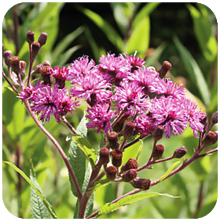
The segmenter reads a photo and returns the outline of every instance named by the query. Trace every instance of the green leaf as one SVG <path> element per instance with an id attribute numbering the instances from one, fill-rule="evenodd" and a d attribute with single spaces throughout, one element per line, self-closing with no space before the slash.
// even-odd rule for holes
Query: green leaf
<path id="1" fill-rule="evenodd" d="M 198 10 L 193 6 L 189 4 L 187 6 L 190 12 L 191 16 L 193 20 L 194 31 L 196 36 L 198 40 L 199 45 L 203 53 L 203 54 L 208 61 L 214 61 L 217 55 L 217 42 L 214 34 L 212 34 L 212 30 L 211 25 L 209 21 L 209 14 L 208 14 L 206 6 L 200 4 L 199 3 L 201 12 Z"/>
<path id="2" fill-rule="evenodd" d="M 158 60 L 160 56 L 164 50 L 166 46 L 166 45 L 167 44 L 163 43 L 158 47 L 156 48 L 151 56 L 146 60 L 145 65 L 145 66 L 149 67 L 147 66 L 153 66 L 156 61 L 158 61 Z"/>
<path id="3" fill-rule="evenodd" d="M 126 44 L 125 49 L 128 54 L 134 53 L 136 51 L 141 54 L 143 54 L 146 52 L 149 45 L 150 31 L 150 21 L 148 16 L 145 16 L 133 29 L 131 35 Z"/>
<path id="4" fill-rule="evenodd" d="M 203 101 L 207 107 L 209 106 L 210 102 L 210 92 L 204 77 L 198 65 L 190 53 L 181 43 L 176 36 L 175 38 L 174 36 L 174 42 L 181 56 L 183 63 L 184 64 L 188 74 L 191 79 L 197 87 L 203 100 Z"/>
<path id="5" fill-rule="evenodd" d="M 97 159 L 96 156 L 96 152 L 95 150 L 87 140 L 88 139 L 86 139 L 79 135 L 73 135 L 71 139 L 73 140 L 71 141 L 74 141 L 78 148 L 82 151 L 84 155 L 89 161 L 92 167 L 93 169 L 94 167 Z"/>
<path id="6" fill-rule="evenodd" d="M 161 3 L 157 2 L 153 2 L 151 3 L 147 3 L 140 11 L 136 16 L 134 19 L 133 23 L 132 21 L 132 25 L 133 29 L 136 25 L 138 25 L 141 20 L 146 16 L 149 16 L 152 11 Z"/>
<path id="7" fill-rule="evenodd" d="M 178 161 L 173 164 L 172 165 L 166 172 L 159 180 L 159 182 L 160 182 L 167 178 L 168 175 L 169 177 L 169 175 L 173 170 L 181 161 Z"/>
<path id="8" fill-rule="evenodd" d="M 111 42 L 113 44 L 114 44 L 120 51 L 123 44 L 123 42 L 120 36 L 110 24 L 101 17 L 101 16 L 94 12 L 79 5 L 76 5 L 76 8 L 84 14 L 90 19 L 104 32 L 107 37 Z"/>
<path id="9" fill-rule="evenodd" d="M 138 152 L 136 158 L 138 161 L 138 158 L 140 155 L 143 149 L 143 142 L 144 141 L 140 140 L 139 141 L 141 144 L 138 149 Z"/>
<path id="10" fill-rule="evenodd" d="M 43 202 L 37 193 L 34 189 L 35 188 L 31 187 L 30 196 L 30 200 L 31 212 L 32 218 L 37 219 L 51 219 L 50 213 L 48 211 Z M 42 192 L 39 185 L 37 181 L 34 173 L 30 169 L 30 179 L 35 186 L 39 191 L 42 195 Z"/>
<path id="11" fill-rule="evenodd" d="M 63 39 L 60 42 L 53 51 L 53 55 L 52 53 L 53 59 L 54 59 L 60 55 L 62 53 L 63 53 L 70 43 L 81 34 L 84 30 L 84 29 L 82 26 L 78 28 L 69 34 Z"/>
<path id="12" fill-rule="evenodd" d="M 72 140 L 70 145 L 69 152 L 68 150 L 69 157 L 68 159 L 70 163 L 75 175 L 78 182 L 80 188 L 82 189 L 84 181 L 86 170 L 86 159 L 82 151 L 74 140 Z M 85 138 L 87 134 L 87 129 L 86 125 L 87 121 L 84 113 L 84 115 L 79 124 L 76 130 L 78 134 Z M 71 177 L 70 176 L 71 188 L 72 192 L 74 195 L 74 196 L 78 197 L 78 194 L 72 181 Z"/>
<path id="13" fill-rule="evenodd" d="M 123 198 L 117 202 L 113 204 L 108 203 L 101 207 L 100 212 L 99 210 L 98 216 L 103 215 L 101 214 L 106 214 L 113 211 L 118 209 L 124 206 L 132 204 L 145 199 L 157 196 L 164 196 L 174 198 L 178 198 L 178 197 L 167 194 L 157 193 L 158 192 L 154 192 L 152 193 L 143 193 L 131 195 Z"/>
<path id="14" fill-rule="evenodd" d="M 82 136 L 82 137 L 86 138 L 87 134 L 87 132 L 88 130 L 86 125 L 88 121 L 86 117 L 85 118 L 86 115 L 84 111 L 84 116 L 83 117 L 78 125 L 76 131 L 77 129 L 77 134 Z"/>
<path id="15" fill-rule="evenodd" d="M 50 214 L 52 218 L 57 218 L 56 214 L 54 212 L 49 203 L 42 194 L 41 192 L 35 185 L 27 176 L 23 171 L 18 168 L 13 164 L 7 161 L 4 161 L 4 163 L 8 164 L 10 166 L 24 178 L 36 192 L 40 198 L 43 203 Z"/>
<path id="16" fill-rule="evenodd" d="M 58 66 L 63 66 L 73 54 L 73 53 L 77 51 L 80 47 L 81 46 L 77 45 L 67 50 L 64 54 L 60 54 L 58 57 L 57 61 L 56 61 L 52 64 Z"/>

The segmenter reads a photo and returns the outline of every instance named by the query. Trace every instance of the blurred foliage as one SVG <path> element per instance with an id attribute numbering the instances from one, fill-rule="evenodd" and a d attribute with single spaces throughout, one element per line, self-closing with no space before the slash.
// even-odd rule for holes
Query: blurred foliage
<path id="1" fill-rule="evenodd" d="M 23 3 L 16 5 L 6 13 L 3 23 L 3 41 L 5 50 L 10 50 L 22 60 L 28 61 L 28 45 L 25 41 L 28 29 L 34 31 L 36 39 L 42 31 L 48 33 L 48 40 L 35 61 L 35 65 L 48 60 L 54 66 L 60 66 L 71 63 L 75 58 L 87 54 L 97 62 L 100 55 L 110 52 L 117 54 L 123 52 L 134 53 L 146 60 L 146 66 L 154 66 L 158 69 L 164 60 L 169 60 L 173 65 L 173 69 L 169 75 L 175 82 L 182 83 L 188 90 L 187 94 L 193 99 L 197 99 L 200 108 L 207 112 L 209 117 L 217 110 L 218 93 L 217 76 L 217 24 L 215 16 L 211 10 L 202 4 L 174 3 L 74 3 L 45 3 Z M 36 174 L 36 179 L 46 198 L 53 207 L 58 218 L 72 218 L 76 207 L 76 198 L 71 192 L 67 170 L 61 158 L 52 144 L 37 127 L 27 113 L 24 106 L 7 87 L 7 83 L 3 81 L 3 160 L 12 162 L 23 170 L 25 174 L 30 175 L 30 159 L 32 159 Z M 152 187 L 152 191 L 166 193 L 181 197 L 180 199 L 164 198 L 157 198 L 148 199 L 120 209 L 114 212 L 99 217 L 102 218 L 195 218 L 202 217 L 209 213 L 215 205 L 217 198 L 217 153 L 197 161 L 180 173 L 158 185 Z M 3 200 L 7 209 L 16 216 L 30 219 L 30 188 L 28 184 L 11 168 L 3 163 Z M 127 182 L 119 185 L 115 184 L 104 185 L 95 191 L 94 202 L 94 210 L 99 208 L 122 194 L 133 189 Z M 164 157 L 170 156 L 176 148 L 184 145 L 188 148 L 187 159 L 191 156 L 194 149 L 197 145 L 198 139 L 193 137 L 191 131 L 187 130 L 183 135 L 168 139 L 164 138 L 160 141 L 165 147 Z M 66 137 L 69 132 L 62 124 L 57 124 L 53 118 L 45 127 L 55 136 L 67 154 L 70 143 L 65 141 Z M 141 176 L 154 180 L 160 178 L 175 161 L 154 165 L 154 170 L 141 171 Z M 153 143 L 151 137 L 144 140 L 142 153 L 138 159 L 140 165 L 144 164 L 149 157 Z M 82 101 L 82 106 L 72 115 L 68 116 L 68 120 L 76 127 L 83 116 L 85 105 Z M 124 161 L 137 156 L 141 144 L 139 143 L 125 150 Z M 101 136 L 96 134 L 92 131 L 88 131 L 88 138 L 93 147 L 99 147 Z M 17 34 L 14 27 L 15 17 L 19 24 Z M 202 200 L 200 205 L 198 196 L 202 191 Z"/>

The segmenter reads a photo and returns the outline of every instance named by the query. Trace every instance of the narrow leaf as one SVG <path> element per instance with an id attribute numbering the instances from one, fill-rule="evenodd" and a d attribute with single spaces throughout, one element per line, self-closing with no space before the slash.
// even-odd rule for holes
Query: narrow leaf
<path id="1" fill-rule="evenodd" d="M 34 184 L 27 176 L 23 171 L 18 168 L 13 164 L 7 161 L 4 161 L 4 163 L 8 164 L 10 166 L 24 178 L 36 192 L 44 204 L 50 214 L 52 218 L 57 218 L 57 217 L 53 210 L 52 209 L 50 204 L 49 203 L 44 197 L 41 192 Z"/>
<path id="2" fill-rule="evenodd" d="M 138 149 L 138 152 L 136 158 L 137 160 L 140 155 L 143 149 L 143 142 L 144 141 L 140 140 L 139 141 L 141 144 Z"/>
<path id="3" fill-rule="evenodd" d="M 84 29 L 82 26 L 78 28 L 69 34 L 63 39 L 60 42 L 56 47 L 53 52 L 52 55 L 53 53 L 53 59 L 57 57 L 62 53 L 63 53 L 70 43 L 81 34 L 84 30 Z"/>
<path id="4" fill-rule="evenodd" d="M 79 5 L 77 5 L 76 8 L 84 14 L 90 19 L 104 32 L 107 37 L 112 43 L 113 44 L 114 44 L 120 51 L 123 44 L 123 42 L 120 36 L 110 24 L 101 17 L 101 16 L 94 12 Z"/>
<path id="5" fill-rule="evenodd" d="M 166 172 L 159 180 L 159 182 L 164 181 L 162 180 L 166 179 L 167 175 L 168 177 L 169 175 L 173 170 L 181 161 L 178 161 L 173 164 L 172 165 Z"/>
<path id="6" fill-rule="evenodd" d="M 140 10 L 140 11 L 136 16 L 133 22 L 132 23 L 132 27 L 135 27 L 145 16 L 149 16 L 152 11 L 161 3 L 157 2 L 152 2 L 147 4 Z"/>
<path id="7" fill-rule="evenodd" d="M 113 204 L 108 203 L 101 207 L 100 212 L 99 210 L 98 216 L 103 215 L 101 214 L 106 214 L 113 211 L 118 209 L 124 206 L 132 204 L 145 199 L 157 196 L 164 196 L 174 198 L 178 198 L 178 197 L 170 195 L 165 193 L 165 194 L 154 192 L 152 193 L 146 193 L 136 194 L 125 197 L 117 202 Z"/>
<path id="8" fill-rule="evenodd" d="M 188 74 L 192 81 L 194 82 L 198 89 L 203 100 L 207 107 L 210 103 L 210 92 L 204 77 L 198 65 L 190 53 L 181 43 L 176 36 L 174 39 L 174 42 L 181 56 L 182 60 L 184 64 Z"/>
<path id="9" fill-rule="evenodd" d="M 53 65 L 61 66 L 64 65 L 73 54 L 73 53 L 77 51 L 80 47 L 81 46 L 77 45 L 69 49 L 63 54 L 58 57 L 59 58 L 55 63 L 54 61 Z"/>
<path id="10" fill-rule="evenodd" d="M 147 66 L 153 66 L 156 61 L 158 61 L 159 58 L 166 46 L 166 45 L 167 44 L 163 43 L 158 47 L 156 48 L 151 56 L 146 60 L 145 65 L 145 66 L 149 67 Z"/>

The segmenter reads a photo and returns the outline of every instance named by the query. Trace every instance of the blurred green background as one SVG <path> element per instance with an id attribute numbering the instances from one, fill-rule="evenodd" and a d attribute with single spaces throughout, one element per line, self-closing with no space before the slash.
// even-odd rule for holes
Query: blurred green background
<path id="1" fill-rule="evenodd" d="M 48 60 L 54 66 L 69 65 L 74 59 L 86 55 L 98 62 L 100 56 L 109 52 L 117 54 L 124 52 L 132 55 L 137 50 L 137 55 L 146 60 L 146 66 L 155 66 L 158 70 L 164 60 L 171 61 L 173 67 L 169 76 L 174 81 L 183 84 L 187 89 L 187 96 L 197 100 L 201 109 L 207 112 L 209 117 L 217 110 L 218 103 L 217 70 L 217 24 L 215 16 L 211 10 L 202 4 L 176 3 L 131 3 L 22 3 L 14 6 L 6 13 L 3 23 L 3 43 L 6 50 L 10 50 L 23 60 L 28 61 L 28 45 L 25 41 L 27 31 L 34 31 L 36 40 L 41 32 L 48 32 L 48 41 L 42 48 L 36 60 L 35 65 Z M 11 91 L 7 89 L 8 85 L 3 80 L 3 160 L 12 162 L 28 174 L 30 169 L 30 159 L 32 159 L 37 175 L 37 180 L 41 187 L 44 194 L 55 210 L 58 218 L 72 218 L 74 213 L 76 199 L 71 192 L 68 177 L 68 173 L 57 151 L 44 135 L 35 125 L 33 121 L 28 115 L 24 107 Z M 117 211 L 100 217 L 101 218 L 195 218 L 202 217 L 209 213 L 215 205 L 217 198 L 217 153 L 197 161 L 179 174 L 154 187 L 149 191 L 169 194 L 182 197 L 177 199 L 158 197 L 142 201 L 131 206 L 124 207 Z M 30 187 L 14 170 L 3 163 L 3 200 L 6 207 L 13 215 L 25 218 L 30 218 Z M 176 136 L 169 139 L 164 138 L 159 142 L 165 146 L 164 158 L 170 156 L 176 148 L 184 145 L 188 148 L 187 159 L 191 156 L 197 145 L 198 139 L 193 136 L 192 131 L 188 130 L 181 136 Z M 131 190 L 131 186 L 127 182 L 100 187 L 95 194 L 94 210 L 98 208 L 105 203 L 113 200 L 118 196 Z M 70 143 L 64 140 L 69 132 L 62 124 L 57 124 L 53 118 L 45 127 L 56 137 L 67 154 Z M 155 165 L 153 170 L 142 171 L 139 176 L 154 180 L 160 177 L 175 161 Z M 153 139 L 149 138 L 144 141 L 143 151 L 139 159 L 139 165 L 144 164 L 149 157 L 153 143 Z M 83 102 L 81 107 L 67 118 L 75 127 L 79 122 L 86 107 Z M 138 147 L 134 145 L 125 151 L 124 161 L 136 156 Z M 102 138 L 93 131 L 89 131 L 89 140 L 94 146 L 98 146 Z M 217 126 L 213 129 L 217 131 Z M 5 65 L 4 69 L 7 74 Z"/>

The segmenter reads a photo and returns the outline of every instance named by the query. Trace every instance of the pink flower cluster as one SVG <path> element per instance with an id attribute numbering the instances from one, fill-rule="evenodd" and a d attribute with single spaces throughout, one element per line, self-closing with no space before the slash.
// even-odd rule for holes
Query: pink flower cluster
<path id="1" fill-rule="evenodd" d="M 23 100 L 30 100 L 33 111 L 40 115 L 41 121 L 49 121 L 51 115 L 54 115 L 58 123 L 60 121 L 60 117 L 72 111 L 78 104 L 75 99 L 85 99 L 89 106 L 87 110 L 87 117 L 90 121 L 87 125 L 88 128 L 96 128 L 96 133 L 102 131 L 106 134 L 113 130 L 114 120 L 124 119 L 123 123 L 132 122 L 135 126 L 137 131 L 144 136 L 153 133 L 158 126 L 163 127 L 167 137 L 170 139 L 171 135 L 182 134 L 188 126 L 192 128 L 194 136 L 198 136 L 198 131 L 202 133 L 204 126 L 201 121 L 206 115 L 197 109 L 197 103 L 191 101 L 185 97 L 185 90 L 180 85 L 176 84 L 167 78 L 161 78 L 158 72 L 152 67 L 147 68 L 144 64 L 144 60 L 139 58 L 134 55 L 129 56 L 121 53 L 118 57 L 113 54 L 107 54 L 107 56 L 101 55 L 98 65 L 92 60 L 90 60 L 86 55 L 76 60 L 67 68 L 64 67 L 60 68 L 56 67 L 50 69 L 50 74 L 55 78 L 56 82 L 53 87 L 49 85 L 38 82 L 37 86 L 30 85 L 21 92 L 19 98 Z M 69 94 L 64 84 L 66 80 L 71 81 L 72 87 Z"/>

